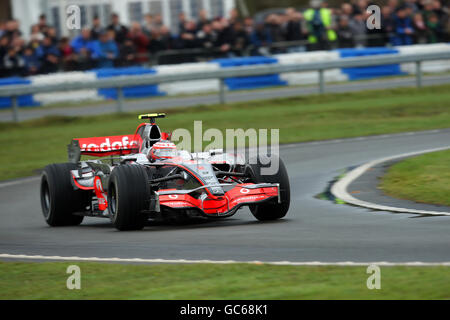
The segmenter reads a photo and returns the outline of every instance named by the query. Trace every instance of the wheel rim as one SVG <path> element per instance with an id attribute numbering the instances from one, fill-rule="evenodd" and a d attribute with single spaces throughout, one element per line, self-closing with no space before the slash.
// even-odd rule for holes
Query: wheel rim
<path id="1" fill-rule="evenodd" d="M 48 183 L 46 179 L 44 179 L 42 183 L 41 190 L 41 201 L 43 212 L 44 217 L 47 218 L 48 218 L 50 212 L 51 206 L 51 202 L 49 188 Z"/>
<path id="2" fill-rule="evenodd" d="M 115 186 L 112 186 L 112 188 L 110 188 L 110 199 L 108 205 L 109 210 L 111 218 L 114 219 L 116 214 L 117 206 L 117 198 L 116 193 Z"/>

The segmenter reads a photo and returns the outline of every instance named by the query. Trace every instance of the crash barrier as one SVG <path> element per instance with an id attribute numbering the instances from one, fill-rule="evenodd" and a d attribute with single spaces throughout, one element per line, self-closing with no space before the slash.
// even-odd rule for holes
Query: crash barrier
<path id="1" fill-rule="evenodd" d="M 32 83 L 31 80 L 19 78 L 20 77 L 13 77 L 9 78 L 0 79 L 0 88 L 3 87 L 8 88 L 8 86 L 19 85 L 27 85 Z M 26 95 L 22 95 L 18 97 L 17 101 L 20 106 L 33 106 L 40 105 L 33 99 L 33 95 L 28 94 Z M 10 97 L 4 96 L 0 98 L 0 108 L 8 108 L 12 106 L 12 101 Z"/>
<path id="2" fill-rule="evenodd" d="M 95 74 L 97 79 L 101 79 L 118 77 L 123 76 L 135 76 L 152 74 L 156 74 L 158 72 L 155 70 L 150 68 L 134 67 L 128 67 L 126 68 L 111 68 L 92 70 Z M 147 85 L 128 87 L 123 88 L 123 94 L 124 98 L 139 98 L 143 97 L 163 95 L 163 93 L 159 92 L 157 84 L 150 84 L 152 85 Z M 98 94 L 106 99 L 117 99 L 118 91 L 114 88 L 98 88 Z"/>
<path id="3" fill-rule="evenodd" d="M 416 73 L 417 85 L 421 85 L 423 72 L 441 72 L 450 70 L 450 44 L 437 44 L 435 45 L 402 47 L 391 49 L 379 48 L 307 52 L 275 55 L 271 57 L 246 57 L 214 60 L 210 62 L 160 66 L 152 68 L 136 67 L 92 70 L 88 72 L 77 72 L 31 77 L 27 79 L 14 78 L 4 79 L 0 83 L 0 96 L 5 107 L 12 105 L 16 115 L 18 106 L 45 104 L 51 102 L 90 99 L 97 100 L 118 99 L 118 111 L 122 111 L 123 97 L 130 98 L 178 94 L 182 93 L 219 92 L 221 102 L 225 102 L 225 90 L 245 89 L 289 85 L 319 83 L 319 92 L 324 92 L 325 82 L 375 78 L 382 76 Z"/>

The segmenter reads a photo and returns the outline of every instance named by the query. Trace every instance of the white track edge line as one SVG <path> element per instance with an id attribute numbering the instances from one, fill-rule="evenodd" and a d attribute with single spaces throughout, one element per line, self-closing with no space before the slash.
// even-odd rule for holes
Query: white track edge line
<path id="1" fill-rule="evenodd" d="M 404 213 L 408 213 L 432 215 L 443 215 L 450 216 L 450 212 L 446 212 L 422 210 L 404 208 L 381 205 L 357 199 L 348 193 L 347 189 L 350 184 L 368 170 L 373 167 L 381 163 L 401 158 L 413 156 L 443 150 L 450 149 L 450 146 L 445 147 L 430 149 L 414 152 L 406 153 L 374 160 L 364 164 L 352 170 L 341 179 L 334 184 L 331 189 L 331 193 L 337 198 L 347 203 L 358 206 L 377 210 Z"/>
<path id="2" fill-rule="evenodd" d="M 89 257 L 67 256 L 66 257 L 60 256 L 27 255 L 17 254 L 0 254 L 0 258 L 7 259 L 20 259 L 39 260 L 62 261 L 111 262 L 151 263 L 186 264 L 258 264 L 278 265 L 301 266 L 366 266 L 374 264 L 380 266 L 445 266 L 450 267 L 450 261 L 442 262 L 421 262 L 417 261 L 409 262 L 389 262 L 385 261 L 371 262 L 356 262 L 352 261 L 332 262 L 309 261 L 303 262 L 279 261 L 247 261 L 225 260 L 210 260 L 168 259 L 163 259 L 155 258 L 151 259 L 139 258 L 119 258 L 115 257 L 111 258 Z"/>

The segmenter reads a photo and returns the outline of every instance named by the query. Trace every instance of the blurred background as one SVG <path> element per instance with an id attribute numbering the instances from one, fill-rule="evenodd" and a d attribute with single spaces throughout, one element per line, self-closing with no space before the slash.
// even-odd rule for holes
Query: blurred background
<path id="1" fill-rule="evenodd" d="M 373 2 L 366 0 L 334 1 L 251 0 L 130 0 L 2 0 L 0 4 L 0 77 L 23 76 L 53 73 L 61 71 L 82 71 L 91 69 L 125 66 L 172 64 L 177 63 L 207 61 L 215 58 L 263 55 L 343 48 L 382 47 L 449 42 L 450 26 L 448 0 L 397 0 L 375 1 L 381 8 L 381 29 L 370 30 L 366 26 L 366 8 Z M 67 5 L 79 5 L 81 30 L 68 30 L 65 21 Z"/>

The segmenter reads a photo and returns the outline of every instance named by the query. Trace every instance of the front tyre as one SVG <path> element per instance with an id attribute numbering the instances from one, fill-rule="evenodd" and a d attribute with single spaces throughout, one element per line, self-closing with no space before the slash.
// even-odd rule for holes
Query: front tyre
<path id="1" fill-rule="evenodd" d="M 121 165 L 112 170 L 108 190 L 108 208 L 111 220 L 115 228 L 122 231 L 127 230 L 139 230 L 143 228 L 147 219 L 147 215 L 142 212 L 147 207 L 150 190 L 147 173 L 144 167 L 137 165 Z"/>
<path id="2" fill-rule="evenodd" d="M 73 213 L 85 211 L 89 200 L 89 193 L 83 190 L 74 190 L 71 181 L 71 170 L 77 169 L 77 165 L 72 163 L 62 163 L 60 164 L 52 164 L 48 165 L 44 168 L 41 180 L 40 195 L 42 211 L 47 224 L 51 226 L 68 226 L 79 225 L 83 220 L 83 216 L 74 215 Z"/>
<path id="3" fill-rule="evenodd" d="M 261 175 L 261 169 L 265 167 L 270 167 L 271 163 L 264 165 L 258 159 L 250 162 L 256 164 L 248 164 L 247 167 L 254 183 L 278 183 L 280 190 L 280 203 L 273 201 L 250 206 L 250 209 L 255 218 L 261 221 L 274 220 L 284 217 L 288 212 L 290 204 L 290 187 L 288 174 L 283 162 L 277 155 L 271 155 L 271 162 L 278 161 L 279 165 L 276 173 L 268 175 Z"/>

